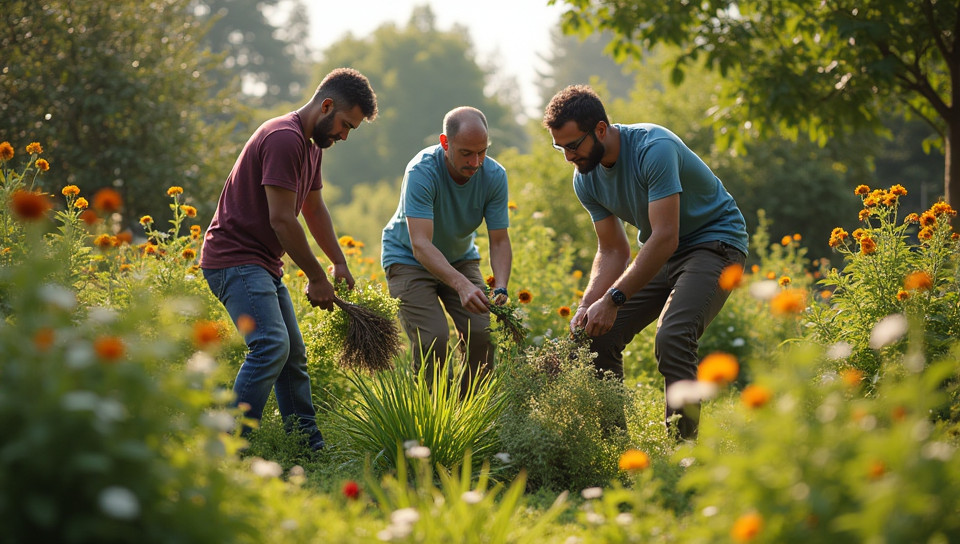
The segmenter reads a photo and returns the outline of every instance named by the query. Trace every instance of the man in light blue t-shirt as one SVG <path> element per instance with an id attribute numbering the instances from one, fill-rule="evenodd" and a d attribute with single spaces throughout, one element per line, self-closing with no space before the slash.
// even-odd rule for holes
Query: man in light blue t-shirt
<path id="1" fill-rule="evenodd" d="M 480 255 L 475 243 L 476 229 L 485 221 L 489 236 L 490 264 L 494 277 L 493 303 L 502 305 L 507 299 L 507 288 L 512 262 L 512 251 L 508 233 L 509 222 L 507 177 L 504 167 L 485 155 L 489 146 L 487 123 L 484 114 L 475 108 L 458 107 L 444 117 L 440 143 L 420 151 L 408 164 L 405 171 L 397 210 L 382 232 L 382 261 L 391 295 L 400 299 L 400 320 L 411 342 L 415 368 L 419 368 L 426 356 L 429 364 L 446 361 L 449 330 L 444 308 L 453 320 L 468 366 L 462 385 L 464 391 L 473 378 L 492 366 L 494 353 L 489 330 L 489 303 L 479 265 Z M 427 377 L 431 380 L 433 368 L 427 367 Z"/>
<path id="2" fill-rule="evenodd" d="M 672 132 L 656 124 L 610 125 L 601 100 L 588 86 L 569 86 L 557 93 L 546 107 L 543 122 L 553 138 L 554 145 L 575 168 L 573 185 L 576 195 L 593 220 L 598 239 L 598 247 L 587 288 L 570 324 L 571 329 L 583 328 L 592 339 L 590 348 L 597 353 L 594 365 L 623 379 L 623 349 L 637 333 L 658 319 L 654 352 L 667 389 L 679 382 L 697 379 L 699 337 L 723 306 L 729 294 L 717 284 L 722 270 L 733 264 L 743 265 L 749 245 L 744 219 L 731 195 L 707 165 Z M 696 439 L 700 406 L 668 406 L 666 416 L 668 428 L 682 439 Z M 637 226 L 640 250 L 631 263 L 631 248 L 621 221 Z"/>

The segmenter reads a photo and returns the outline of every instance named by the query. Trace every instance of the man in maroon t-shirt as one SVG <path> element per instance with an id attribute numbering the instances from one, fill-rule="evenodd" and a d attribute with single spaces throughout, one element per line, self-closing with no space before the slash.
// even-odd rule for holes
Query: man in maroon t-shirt
<path id="1" fill-rule="evenodd" d="M 334 290 L 321 263 L 316 259 L 298 217 L 301 213 L 314 240 L 333 263 L 333 276 L 351 287 L 355 284 L 337 240 L 330 215 L 321 196 L 321 162 L 323 150 L 342 140 L 365 119 L 371 122 L 377 115 L 376 96 L 366 77 L 351 68 L 339 68 L 325 76 L 311 100 L 295 111 L 270 120 L 261 125 L 246 143 L 225 183 L 216 211 L 206 232 L 200 262 L 206 281 L 244 335 L 249 350 L 234 382 L 235 402 L 244 408 L 246 416 L 259 421 L 272 388 L 275 392 L 278 406 L 285 423 L 295 423 L 315 452 L 325 446 L 317 425 L 306 361 L 306 351 L 288 290 L 282 281 L 282 257 L 286 252 L 309 279 L 305 294 L 312 305 L 328 310 L 333 308 Z M 241 319 L 252 324 L 239 326 Z"/>

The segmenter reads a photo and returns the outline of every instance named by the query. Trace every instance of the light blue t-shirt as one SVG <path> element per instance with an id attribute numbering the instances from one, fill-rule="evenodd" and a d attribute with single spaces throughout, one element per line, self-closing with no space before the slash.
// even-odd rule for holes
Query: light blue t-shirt
<path id="1" fill-rule="evenodd" d="M 673 133 L 664 127 L 646 123 L 628 125 L 614 124 L 620 130 L 620 152 L 616 164 L 610 169 L 601 164 L 587 174 L 574 173 L 573 180 L 574 189 L 581 203 L 595 222 L 613 215 L 639 228 L 638 241 L 642 244 L 648 239 L 652 231 L 648 215 L 648 203 L 680 193 L 679 230 L 679 251 L 706 242 L 719 241 L 729 244 L 746 254 L 748 250 L 748 236 L 743 216 L 732 197 L 708 166 Z"/>
<path id="2" fill-rule="evenodd" d="M 486 157 L 477 172 L 464 185 L 457 184 L 450 175 L 444 160 L 444 150 L 439 144 L 422 150 L 407 165 L 402 183 L 400 201 L 396 212 L 383 230 L 381 263 L 384 269 L 395 263 L 422 266 L 414 257 L 406 221 L 407 217 L 429 219 L 433 221 L 433 243 L 450 263 L 466 259 L 480 259 L 475 240 L 477 228 L 485 221 L 488 231 L 509 228 L 507 175 L 504 168 L 490 157 Z"/>

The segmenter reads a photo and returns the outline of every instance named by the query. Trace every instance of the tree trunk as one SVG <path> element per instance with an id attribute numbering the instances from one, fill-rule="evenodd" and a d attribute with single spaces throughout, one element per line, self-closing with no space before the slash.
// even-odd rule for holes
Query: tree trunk
<path id="1" fill-rule="evenodd" d="M 960 211 L 960 145 L 954 145 L 953 138 L 954 135 L 960 136 L 960 121 L 949 121 L 945 141 L 945 151 L 944 196 L 945 201 L 955 210 Z M 960 230 L 960 219 L 955 215 L 951 221 L 955 231 Z"/>

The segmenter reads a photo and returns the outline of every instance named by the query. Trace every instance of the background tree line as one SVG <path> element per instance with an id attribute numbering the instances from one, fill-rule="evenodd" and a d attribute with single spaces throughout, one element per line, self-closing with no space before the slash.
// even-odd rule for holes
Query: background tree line
<path id="1" fill-rule="evenodd" d="M 541 213 L 549 225 L 583 255 L 593 254 L 593 228 L 570 190 L 571 167 L 554 151 L 538 119 L 523 119 L 516 105 L 517 89 L 508 82 L 495 88 L 496 68 L 480 66 L 465 27 L 439 28 L 429 7 L 416 7 L 405 25 L 385 24 L 367 36 L 346 35 L 319 54 L 304 47 L 307 24 L 303 0 L 175 0 L 147 5 L 129 0 L 103 5 L 93 0 L 36 2 L 13 0 L 5 7 L 0 35 L 0 114 L 4 120 L 0 138 L 19 145 L 40 140 L 58 175 L 46 179 L 78 184 L 87 195 L 106 185 L 124 192 L 129 224 L 145 213 L 160 215 L 168 203 L 162 188 L 179 184 L 207 218 L 240 147 L 258 123 L 303 104 L 327 70 L 344 65 L 355 66 L 369 77 L 379 97 L 381 115 L 334 149 L 324 160 L 325 194 L 341 230 L 367 243 L 369 255 L 377 255 L 380 229 L 394 211 L 403 167 L 418 149 L 436 142 L 444 112 L 466 103 L 483 109 L 491 123 L 492 156 L 509 168 L 512 198 L 523 205 L 518 213 Z M 799 137 L 795 125 L 776 122 L 777 112 L 764 100 L 804 106 L 806 97 L 791 95 L 775 77 L 744 83 L 729 61 L 689 52 L 692 27 L 677 28 L 669 39 L 627 32 L 638 21 L 603 21 L 582 2 L 571 2 L 564 29 L 555 29 L 546 72 L 537 79 L 542 102 L 568 83 L 592 83 L 606 100 L 613 122 L 656 122 L 676 132 L 711 165 L 740 204 L 751 228 L 756 226 L 757 209 L 764 208 L 773 219 L 774 235 L 801 233 L 814 256 L 827 255 L 826 238 L 832 226 L 847 225 L 857 204 L 851 191 L 859 182 L 883 186 L 902 182 L 910 191 L 905 206 L 920 209 L 943 194 L 944 160 L 937 147 L 924 154 L 924 143 L 937 139 L 937 132 L 895 103 L 871 98 L 871 122 L 846 126 L 850 113 L 823 113 L 813 121 L 796 113 L 801 128 L 817 127 L 815 141 Z M 791 64 L 813 69 L 823 63 L 808 50 L 792 51 Z M 729 104 L 737 95 L 752 108 L 746 121 Z M 763 14 L 750 19 L 774 26 L 792 22 Z M 804 82 L 786 79 L 801 95 Z M 796 32 L 813 32 L 811 25 L 801 25 Z M 897 15 L 912 25 L 909 14 Z M 758 47 L 756 40 L 740 48 Z"/>

